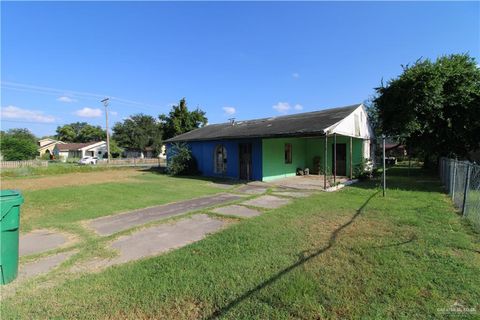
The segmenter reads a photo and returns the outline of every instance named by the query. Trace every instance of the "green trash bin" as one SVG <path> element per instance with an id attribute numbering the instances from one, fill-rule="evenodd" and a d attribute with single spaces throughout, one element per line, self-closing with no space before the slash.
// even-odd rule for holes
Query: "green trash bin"
<path id="1" fill-rule="evenodd" d="M 19 245 L 20 205 L 25 201 L 18 191 L 10 190 L 0 190 L 0 211 L 1 209 L 0 223 L 0 284 L 6 284 L 12 281 L 17 277 L 18 269 Z"/>

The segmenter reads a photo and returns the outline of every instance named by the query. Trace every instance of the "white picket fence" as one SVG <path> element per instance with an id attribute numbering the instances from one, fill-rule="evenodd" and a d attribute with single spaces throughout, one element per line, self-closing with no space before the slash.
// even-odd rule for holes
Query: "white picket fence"
<path id="1" fill-rule="evenodd" d="M 0 161 L 0 169 L 10 169 L 26 167 L 48 167 L 48 161 L 44 160 L 25 160 L 21 161 Z"/>

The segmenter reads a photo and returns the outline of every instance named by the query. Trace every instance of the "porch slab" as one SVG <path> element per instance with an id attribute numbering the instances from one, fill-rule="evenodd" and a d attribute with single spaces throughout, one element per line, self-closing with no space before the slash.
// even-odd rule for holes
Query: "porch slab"
<path id="1" fill-rule="evenodd" d="M 213 212 L 225 215 L 240 217 L 244 218 L 248 218 L 260 215 L 261 213 L 260 211 L 254 210 L 243 206 L 237 205 L 229 205 L 231 206 L 222 207 L 212 210 Z"/>
<path id="2" fill-rule="evenodd" d="M 106 267 L 161 254 L 170 250 L 182 247 L 202 239 L 209 234 L 219 230 L 225 226 L 227 222 L 217 219 L 212 218 L 205 214 L 198 214 L 191 217 L 179 220 L 173 223 L 165 224 L 144 229 L 127 236 L 123 236 L 110 243 L 109 247 L 118 251 L 119 255 L 111 259 L 94 259 L 81 265 L 74 267 L 72 271 L 92 271 L 104 269 Z"/>
<path id="3" fill-rule="evenodd" d="M 24 256 L 41 253 L 62 247 L 71 240 L 69 239 L 75 237 L 72 235 L 57 232 L 53 230 L 42 229 L 40 230 L 35 230 L 19 237 L 19 255 Z"/>
<path id="4" fill-rule="evenodd" d="M 105 236 L 109 235 L 135 227 L 143 225 L 153 221 L 164 219 L 194 211 L 230 202 L 236 200 L 241 199 L 242 195 L 227 194 L 223 193 L 216 195 L 188 200 L 169 204 L 142 209 L 120 214 L 103 217 L 88 221 L 86 225 L 100 235 Z"/>
<path id="5" fill-rule="evenodd" d="M 289 199 L 281 198 L 269 195 L 264 195 L 257 198 L 252 199 L 241 203 L 241 204 L 251 206 L 263 208 L 268 209 L 274 209 L 288 204 L 292 201 Z"/>

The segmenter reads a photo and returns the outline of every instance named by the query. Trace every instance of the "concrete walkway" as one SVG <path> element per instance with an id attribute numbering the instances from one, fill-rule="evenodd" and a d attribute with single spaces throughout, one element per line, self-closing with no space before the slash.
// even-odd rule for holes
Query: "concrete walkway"
<path id="1" fill-rule="evenodd" d="M 242 202 L 241 204 L 250 206 L 259 207 L 267 209 L 274 209 L 288 204 L 292 201 L 290 199 L 282 198 L 269 195 L 263 195 L 263 196 Z"/>
<path id="2" fill-rule="evenodd" d="M 216 208 L 212 210 L 213 212 L 225 215 L 238 217 L 247 218 L 248 218 L 260 215 L 261 213 L 260 211 L 254 210 L 243 206 L 237 205 L 230 205 L 228 206 Z"/>
<path id="3" fill-rule="evenodd" d="M 157 255 L 175 248 L 179 248 L 202 239 L 208 234 L 217 231 L 226 225 L 226 222 L 218 219 L 211 218 L 205 214 L 198 214 L 181 220 L 144 229 L 127 236 L 123 236 L 108 245 L 118 251 L 119 255 L 111 259 L 95 259 L 78 266 L 74 267 L 72 271 L 81 271 L 100 270 L 106 267 Z"/>
<path id="4" fill-rule="evenodd" d="M 61 247 L 70 242 L 74 235 L 68 235 L 64 233 L 60 233 L 56 231 L 43 229 L 41 230 L 36 230 L 26 234 L 20 236 L 19 241 L 19 255 L 24 256 L 41 253 Z"/>
<path id="5" fill-rule="evenodd" d="M 71 251 L 67 252 L 60 253 L 42 258 L 36 261 L 31 262 L 24 264 L 19 267 L 19 271 L 18 278 L 20 279 L 24 279 L 42 274 L 48 273 L 55 268 L 72 256 L 76 251 Z"/>
<path id="6" fill-rule="evenodd" d="M 197 210 L 203 209 L 237 200 L 243 197 L 239 195 L 229 194 L 218 194 L 216 195 L 193 199 L 164 205 L 142 209 L 125 213 L 108 216 L 88 221 L 87 226 L 94 230 L 100 235 L 105 236 L 109 235 L 154 221 L 167 218 Z"/>

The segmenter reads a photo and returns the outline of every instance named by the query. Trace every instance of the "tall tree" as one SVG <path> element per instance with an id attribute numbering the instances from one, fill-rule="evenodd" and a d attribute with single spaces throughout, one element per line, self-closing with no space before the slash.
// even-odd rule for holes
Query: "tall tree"
<path id="1" fill-rule="evenodd" d="M 208 120 L 206 116 L 206 113 L 198 108 L 189 112 L 185 98 L 182 98 L 178 105 L 172 107 L 172 110 L 170 111 L 168 116 L 163 114 L 159 116 L 163 130 L 163 139 L 165 140 L 200 127 L 202 127 L 207 124 Z"/>
<path id="2" fill-rule="evenodd" d="M 474 58 L 466 54 L 457 54 L 438 58 L 434 63 L 427 59 L 418 61 L 411 66 L 405 66 L 401 75 L 376 89 L 377 95 L 374 101 L 382 132 L 388 135 L 395 135 L 402 136 L 410 150 L 415 149 L 420 151 L 424 155 L 426 164 L 432 163 L 439 156 L 453 156 L 468 158 L 469 152 L 480 149 L 480 70 Z"/>
<path id="3" fill-rule="evenodd" d="M 56 133 L 57 131 L 56 139 L 66 142 L 82 142 L 101 141 L 106 139 L 106 131 L 99 126 L 93 126 L 85 122 L 77 122 L 69 124 L 57 128 Z"/>
<path id="4" fill-rule="evenodd" d="M 113 137 L 118 143 L 119 147 L 141 151 L 145 151 L 147 147 L 152 147 L 156 154 L 160 152 L 162 143 L 162 133 L 160 125 L 156 122 L 155 118 L 149 115 L 141 114 L 136 114 L 127 119 L 122 122 L 117 122 L 113 128 Z"/>
<path id="5" fill-rule="evenodd" d="M 0 136 L 0 151 L 2 155 L 4 160 L 10 161 L 17 160 L 25 160 L 34 159 L 38 153 L 37 148 L 37 138 L 27 129 L 11 129 L 6 132 L 1 131 Z"/>

